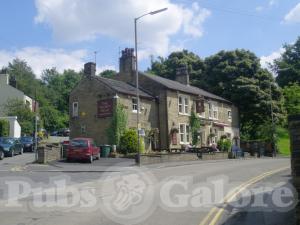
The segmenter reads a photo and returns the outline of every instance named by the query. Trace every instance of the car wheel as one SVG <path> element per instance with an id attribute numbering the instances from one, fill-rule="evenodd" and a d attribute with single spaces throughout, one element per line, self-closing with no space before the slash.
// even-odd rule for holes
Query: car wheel
<path id="1" fill-rule="evenodd" d="M 4 154 L 1 150 L 0 152 L 0 160 L 3 160 L 4 158 Z"/>
<path id="2" fill-rule="evenodd" d="M 93 156 L 92 154 L 89 158 L 89 161 L 87 162 L 92 163 L 93 161 Z"/>
<path id="3" fill-rule="evenodd" d="M 100 158 L 100 152 L 99 152 L 96 157 L 97 160 L 101 159 Z"/>

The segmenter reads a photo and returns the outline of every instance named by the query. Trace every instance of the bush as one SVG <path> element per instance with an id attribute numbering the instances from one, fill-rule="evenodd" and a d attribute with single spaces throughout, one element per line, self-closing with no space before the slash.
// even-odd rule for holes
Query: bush
<path id="1" fill-rule="evenodd" d="M 8 136 L 9 134 L 9 122 L 5 120 L 0 120 L 0 137 L 3 136 Z"/>
<path id="2" fill-rule="evenodd" d="M 229 151 L 231 147 L 231 141 L 229 139 L 225 138 L 221 138 L 218 142 L 217 144 L 220 151 Z"/>
<path id="3" fill-rule="evenodd" d="M 137 152 L 137 148 L 138 138 L 136 130 L 132 129 L 129 129 L 124 132 L 120 139 L 120 147 L 121 153 L 125 154 L 130 153 L 135 153 Z"/>

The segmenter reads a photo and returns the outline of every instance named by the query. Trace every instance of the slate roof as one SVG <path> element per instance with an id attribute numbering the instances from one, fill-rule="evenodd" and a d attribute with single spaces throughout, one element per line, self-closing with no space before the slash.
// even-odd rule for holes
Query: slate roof
<path id="1" fill-rule="evenodd" d="M 124 82 L 120 81 L 97 76 L 95 79 L 105 84 L 117 92 L 125 94 L 134 95 L 136 95 L 136 88 L 133 86 Z M 149 98 L 153 98 L 152 96 L 145 92 L 141 90 L 139 90 L 139 95 L 142 97 Z"/>
<path id="2" fill-rule="evenodd" d="M 232 103 L 231 102 L 221 97 L 211 93 L 199 88 L 193 86 L 187 85 L 182 84 L 176 81 L 168 79 L 155 75 L 148 74 L 140 72 L 140 75 L 144 76 L 152 80 L 161 84 L 169 89 L 175 90 L 187 93 L 189 94 L 198 95 L 204 96 L 209 98 L 223 101 L 228 103 Z"/>

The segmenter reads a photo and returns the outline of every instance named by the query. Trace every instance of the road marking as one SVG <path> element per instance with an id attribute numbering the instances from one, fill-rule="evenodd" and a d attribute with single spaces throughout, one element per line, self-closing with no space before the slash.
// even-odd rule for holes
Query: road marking
<path id="1" fill-rule="evenodd" d="M 235 188 L 235 189 L 225 196 L 225 197 L 220 204 L 225 204 L 231 201 L 239 194 L 244 190 L 250 186 L 267 177 L 290 168 L 291 167 L 283 167 L 278 169 L 267 172 L 264 173 L 258 176 L 254 177 Z M 207 225 L 205 224 L 212 225 L 216 225 L 219 220 L 221 217 L 224 211 L 224 207 L 221 208 L 213 207 L 207 215 L 201 222 L 199 225 Z"/>

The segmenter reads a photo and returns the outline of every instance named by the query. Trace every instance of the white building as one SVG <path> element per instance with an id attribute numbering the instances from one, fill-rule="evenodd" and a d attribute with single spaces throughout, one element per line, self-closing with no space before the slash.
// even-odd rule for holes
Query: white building
<path id="1" fill-rule="evenodd" d="M 11 99 L 16 99 L 21 100 L 28 105 L 31 110 L 34 111 L 34 107 L 35 101 L 31 98 L 25 95 L 24 92 L 21 91 L 14 87 L 9 84 L 9 75 L 7 74 L 0 74 L 0 116 L 4 116 L 3 113 L 3 108 L 7 101 Z"/>
<path id="2" fill-rule="evenodd" d="M 32 111 L 34 111 L 35 105 L 36 104 L 35 100 L 27 96 L 21 91 L 14 87 L 9 84 L 9 75 L 5 73 L 6 74 L 1 74 L 1 71 L 0 74 L 0 119 L 6 119 L 8 122 L 9 120 L 10 128 L 9 136 L 17 138 L 21 136 L 21 128 L 17 120 L 17 116 L 12 116 L 8 117 L 4 114 L 3 109 L 4 111 L 4 106 L 7 102 L 9 100 L 17 99 L 22 101 L 27 104 Z"/>

